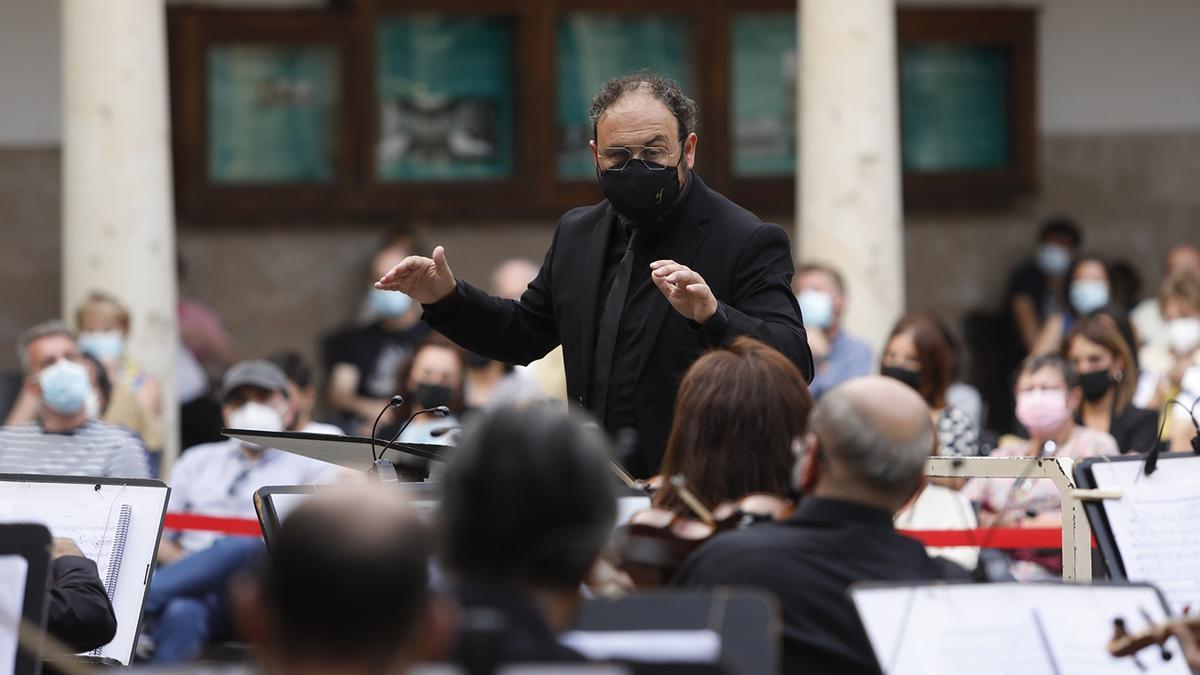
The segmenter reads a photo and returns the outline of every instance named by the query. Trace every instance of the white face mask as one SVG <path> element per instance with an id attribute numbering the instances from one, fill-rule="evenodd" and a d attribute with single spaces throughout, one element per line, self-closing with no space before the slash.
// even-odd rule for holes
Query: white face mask
<path id="1" fill-rule="evenodd" d="M 1200 346 L 1200 317 L 1187 317 L 1173 319 L 1167 322 L 1169 344 L 1173 352 L 1182 355 L 1187 355 Z"/>
<path id="2" fill-rule="evenodd" d="M 258 430 L 272 432 L 280 432 L 285 429 L 283 415 L 279 410 L 267 404 L 251 401 L 234 410 L 229 414 L 228 425 L 233 428 Z"/>

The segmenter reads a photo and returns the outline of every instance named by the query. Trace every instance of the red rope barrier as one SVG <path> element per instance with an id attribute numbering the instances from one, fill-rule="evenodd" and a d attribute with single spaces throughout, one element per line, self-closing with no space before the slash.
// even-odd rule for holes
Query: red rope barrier
<path id="1" fill-rule="evenodd" d="M 928 546 L 941 547 L 976 547 L 985 542 L 989 548 L 1004 549 L 1036 548 L 1049 549 L 1061 549 L 1061 528 L 998 528 L 997 529 L 953 530 L 900 530 L 902 534 L 914 538 Z M 258 520 L 239 518 L 219 517 L 180 513 L 167 513 L 165 523 L 165 528 L 176 530 L 206 531 L 239 536 L 261 536 L 261 529 Z"/>

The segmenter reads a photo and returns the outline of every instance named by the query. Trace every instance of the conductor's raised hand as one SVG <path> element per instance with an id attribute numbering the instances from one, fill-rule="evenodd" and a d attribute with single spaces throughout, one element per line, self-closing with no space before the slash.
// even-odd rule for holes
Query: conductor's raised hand
<path id="1" fill-rule="evenodd" d="M 425 304 L 435 303 L 449 296 L 456 289 L 456 280 L 447 263 L 444 247 L 438 246 L 433 251 L 432 258 L 421 256 L 410 256 L 406 258 L 388 272 L 373 285 L 378 289 L 403 292 L 418 302 Z"/>
<path id="2" fill-rule="evenodd" d="M 652 281 L 676 311 L 686 318 L 700 324 L 704 323 L 715 314 L 718 308 L 718 303 L 710 288 L 699 274 L 686 266 L 671 260 L 659 260 L 650 264 Z"/>

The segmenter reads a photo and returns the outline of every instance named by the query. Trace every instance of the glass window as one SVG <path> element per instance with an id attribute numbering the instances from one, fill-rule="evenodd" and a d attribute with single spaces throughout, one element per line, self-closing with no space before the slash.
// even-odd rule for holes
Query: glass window
<path id="1" fill-rule="evenodd" d="M 481 180 L 502 178 L 513 174 L 515 135 L 513 24 L 508 18 L 431 14 L 408 14 L 382 19 L 377 32 L 378 55 L 379 139 L 376 148 L 377 176 L 384 181 L 423 180 Z"/>
<path id="2" fill-rule="evenodd" d="M 559 22 L 557 33 L 557 176 L 561 179 L 585 179 L 594 176 L 594 165 L 588 145 L 593 136 L 588 116 L 592 98 L 605 81 L 617 75 L 647 69 L 676 79 L 693 98 L 687 20 L 677 16 L 650 14 L 626 15 L 579 12 L 566 15 Z"/>
<path id="3" fill-rule="evenodd" d="M 207 140 L 208 178 L 212 183 L 227 184 L 306 182 L 330 182 L 334 177 L 336 132 L 337 58 L 334 48 L 321 46 L 280 46 L 245 44 L 214 45 L 207 53 Z"/>
<path id="4" fill-rule="evenodd" d="M 734 175 L 738 177 L 781 176 L 794 174 L 797 148 L 796 137 L 797 52 L 796 17 L 795 12 L 754 12 L 737 14 L 733 20 L 732 51 L 732 158 Z"/>
<path id="5" fill-rule="evenodd" d="M 1008 78 L 1009 58 L 1007 49 L 1002 46 L 926 44 L 904 46 L 901 51 L 902 156 L 904 169 L 919 172 L 998 169 L 1006 167 L 1009 162 Z"/>

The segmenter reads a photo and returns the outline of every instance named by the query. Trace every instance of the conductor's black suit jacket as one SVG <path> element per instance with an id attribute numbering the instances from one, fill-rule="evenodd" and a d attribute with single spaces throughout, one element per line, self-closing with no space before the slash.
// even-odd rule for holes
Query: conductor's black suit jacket
<path id="1" fill-rule="evenodd" d="M 649 349 L 637 355 L 636 411 L 640 453 L 629 461 L 630 472 L 643 477 L 657 472 L 669 433 L 678 383 L 689 366 L 708 348 L 731 343 L 737 336 L 748 335 L 768 343 L 790 358 L 810 382 L 814 367 L 798 305 L 791 290 L 793 267 L 788 235 L 782 227 L 764 222 L 711 189 L 693 174 L 690 192 L 662 256 L 687 266 L 701 275 L 719 302 L 718 312 L 701 327 L 674 311 L 659 293 L 646 316 L 622 316 L 622 321 L 643 321 L 655 339 Z M 588 408 L 594 349 L 603 299 L 599 297 L 606 250 L 616 224 L 611 206 L 606 202 L 571 210 L 560 219 L 541 269 L 519 301 L 495 298 L 460 280 L 455 294 L 425 309 L 425 320 L 439 331 L 470 351 L 507 363 L 528 364 L 562 343 L 567 387 L 572 402 Z M 650 269 L 635 269 L 634 274 L 650 274 Z"/>

